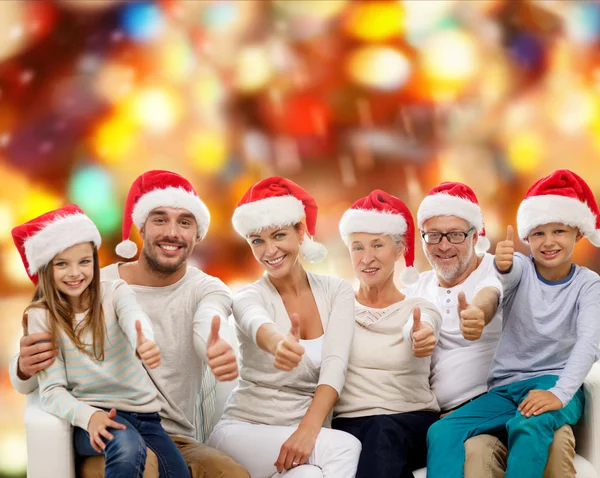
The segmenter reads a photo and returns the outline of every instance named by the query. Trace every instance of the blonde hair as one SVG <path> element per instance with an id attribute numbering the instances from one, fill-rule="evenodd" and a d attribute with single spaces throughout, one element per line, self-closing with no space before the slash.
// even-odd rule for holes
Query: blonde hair
<path id="1" fill-rule="evenodd" d="M 74 327 L 75 314 L 71 305 L 66 296 L 56 288 L 54 283 L 52 262 L 48 263 L 38 271 L 38 285 L 31 303 L 26 309 L 25 313 L 32 308 L 45 308 L 48 312 L 48 319 L 53 346 L 57 348 L 57 337 L 60 330 L 64 331 L 80 351 L 99 361 L 104 361 L 104 342 L 106 334 L 104 316 L 101 301 L 100 269 L 97 248 L 93 247 L 93 277 L 91 283 L 83 293 L 84 303 L 89 304 L 88 310 L 81 323 Z M 82 335 L 89 328 L 92 332 L 92 351 L 87 350 L 88 344 L 83 342 Z"/>

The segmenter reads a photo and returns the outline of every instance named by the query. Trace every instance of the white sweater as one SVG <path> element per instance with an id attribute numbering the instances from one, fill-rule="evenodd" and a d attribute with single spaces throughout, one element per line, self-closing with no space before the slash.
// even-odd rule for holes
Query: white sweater
<path id="1" fill-rule="evenodd" d="M 408 298 L 382 309 L 367 307 L 357 302 L 355 333 L 344 389 L 334 409 L 334 417 L 346 418 L 419 411 L 439 411 L 438 404 L 429 384 L 431 357 L 423 358 L 414 358 L 410 336 L 413 321 L 412 314 L 415 307 L 420 307 L 422 321 L 431 325 L 437 339 L 441 325 L 441 317 L 435 306 L 426 300 L 418 298 L 412 299 Z"/>
<path id="2" fill-rule="evenodd" d="M 299 366 L 290 372 L 281 371 L 275 368 L 273 356 L 259 348 L 256 342 L 257 331 L 264 324 L 273 322 L 284 336 L 289 332 L 291 325 L 289 317 L 280 295 L 266 276 L 240 290 L 234 299 L 233 308 L 240 345 L 241 364 L 239 382 L 226 403 L 223 418 L 270 425 L 297 426 L 307 411 L 318 385 L 328 384 L 340 394 L 342 390 L 354 331 L 354 295 L 351 285 L 346 281 L 337 278 L 307 273 L 309 282 L 315 299 L 325 335 L 320 369 L 315 367 L 305 353 Z"/>

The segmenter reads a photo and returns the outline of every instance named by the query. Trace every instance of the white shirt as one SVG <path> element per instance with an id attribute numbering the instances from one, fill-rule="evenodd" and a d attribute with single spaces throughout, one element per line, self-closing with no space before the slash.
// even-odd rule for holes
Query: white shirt
<path id="1" fill-rule="evenodd" d="M 430 382 L 441 409 L 445 411 L 456 407 L 476 396 L 487 392 L 487 376 L 502 330 L 502 310 L 500 305 L 491 322 L 486 326 L 479 340 L 469 341 L 462 336 L 457 308 L 459 291 L 464 293 L 469 304 L 479 291 L 487 287 L 497 287 L 502 297 L 502 286 L 494 271 L 494 256 L 486 253 L 478 266 L 463 283 L 448 289 L 440 286 L 434 271 L 427 271 L 420 274 L 418 281 L 406 290 L 408 297 L 421 297 L 435 304 L 442 316 L 442 326 L 439 340 L 432 357 Z"/>

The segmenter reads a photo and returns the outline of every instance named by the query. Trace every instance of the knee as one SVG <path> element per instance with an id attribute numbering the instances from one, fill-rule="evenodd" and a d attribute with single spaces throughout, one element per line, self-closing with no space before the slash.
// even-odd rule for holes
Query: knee
<path id="1" fill-rule="evenodd" d="M 107 443 L 105 452 L 107 459 L 111 458 L 115 460 L 130 463 L 145 463 L 147 454 L 146 445 L 144 441 L 137 431 L 130 429 L 125 430 L 110 430 L 114 438 Z"/>
<path id="2" fill-rule="evenodd" d="M 335 448 L 339 453 L 356 457 L 357 461 L 362 449 L 361 442 L 355 437 L 349 433 L 337 430 L 328 430 L 327 434 L 321 438 L 324 441 L 335 446 Z M 323 434 L 324 429 L 320 432 Z"/>
<path id="3" fill-rule="evenodd" d="M 441 440 L 448 439 L 448 436 L 451 432 L 451 428 L 447 420 L 442 419 L 436 422 L 428 428 L 427 437 L 427 441 L 428 447 L 431 443 L 435 443 Z"/>
<path id="4" fill-rule="evenodd" d="M 486 469 L 495 465 L 503 469 L 506 467 L 507 451 L 503 443 L 497 438 L 491 435 L 482 434 L 471 438 L 465 441 L 465 463 L 478 464 L 484 465 Z M 476 476 L 483 476 L 481 475 L 473 475 Z"/>

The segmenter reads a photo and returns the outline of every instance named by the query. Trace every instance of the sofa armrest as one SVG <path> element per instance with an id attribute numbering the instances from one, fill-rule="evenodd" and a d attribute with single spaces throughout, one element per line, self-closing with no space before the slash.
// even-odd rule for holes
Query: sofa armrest
<path id="1" fill-rule="evenodd" d="M 589 373 L 584 382 L 585 404 L 584 413 L 582 418 L 575 428 L 576 444 L 577 453 L 587 459 L 596 469 L 600 475 L 600 363 L 595 363 Z"/>
<path id="2" fill-rule="evenodd" d="M 38 391 L 37 390 L 27 395 L 25 414 L 24 418 L 26 431 L 27 453 L 28 458 L 27 473 L 27 478 L 43 478 L 50 477 L 75 478 L 75 454 L 72 444 L 72 427 L 70 423 L 42 410 Z"/>

